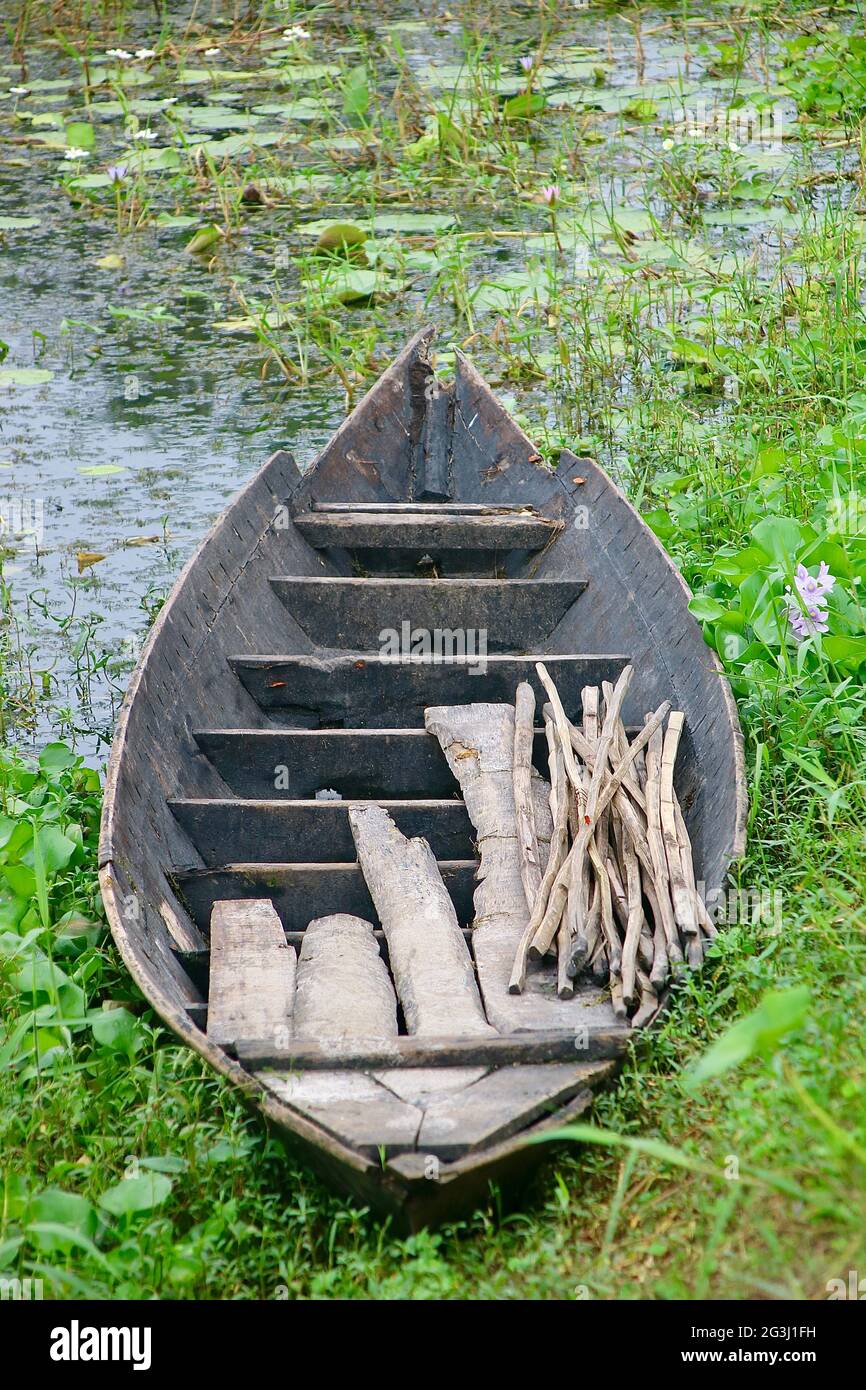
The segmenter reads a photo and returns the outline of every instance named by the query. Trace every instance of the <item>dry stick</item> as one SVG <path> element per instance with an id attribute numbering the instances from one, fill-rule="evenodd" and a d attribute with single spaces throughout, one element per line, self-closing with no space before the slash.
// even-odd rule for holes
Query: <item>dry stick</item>
<path id="1" fill-rule="evenodd" d="M 569 731 L 570 725 L 555 686 L 542 662 L 536 664 L 536 672 L 549 697 L 553 719 L 556 727 L 563 753 L 567 775 L 575 792 L 580 813 L 584 813 L 586 796 L 581 775 L 574 758 Z"/>
<path id="2" fill-rule="evenodd" d="M 620 864 L 626 865 L 626 856 L 630 853 L 638 855 L 631 830 L 627 828 L 620 811 L 618 799 L 623 793 L 619 792 L 614 800 L 612 807 L 616 817 L 617 849 Z M 637 947 L 637 959 L 648 972 L 652 967 L 654 955 L 653 932 L 644 912 L 642 918 Z M 627 932 L 628 906 L 628 897 L 622 885 L 623 878 L 628 879 L 628 871 L 622 874 L 618 866 L 614 865 L 619 879 L 625 916 L 623 920 L 623 930 Z M 641 861 L 638 856 L 638 868 L 640 873 Z"/>
<path id="3" fill-rule="evenodd" d="M 682 860 L 687 882 L 693 895 L 699 923 L 703 932 L 711 939 L 717 937 L 718 931 L 695 884 L 692 846 L 677 796 L 674 790 L 674 805 L 678 838 L 680 842 Z"/>
<path id="4" fill-rule="evenodd" d="M 570 885 L 560 937 L 566 932 L 573 945 L 571 975 L 575 974 L 578 961 L 589 959 L 597 943 L 599 930 L 604 914 L 604 902 L 600 873 L 594 879 L 589 862 L 584 860 L 579 884 L 576 889 L 573 880 Z M 599 696 L 597 687 L 585 686 L 581 692 L 583 731 L 587 746 L 595 753 L 599 735 Z M 578 840 L 581 828 L 580 817 L 575 806 L 571 820 L 573 840 Z M 593 917 L 593 943 L 591 948 L 587 930 L 590 913 Z"/>
<path id="5" fill-rule="evenodd" d="M 593 903 L 600 921 L 601 899 L 597 886 L 592 886 L 588 868 L 585 864 L 576 903 L 568 904 L 572 889 L 570 885 L 563 917 L 556 936 L 558 960 L 558 992 L 561 998 L 575 993 L 573 982 L 582 964 L 590 957 L 590 945 L 587 934 L 587 925 Z M 589 746 L 594 748 L 598 739 L 598 687 L 585 686 L 581 693 L 584 735 Z M 577 805 L 574 801 L 570 808 L 569 820 L 573 838 L 579 836 L 580 820 Z"/>
<path id="6" fill-rule="evenodd" d="M 643 871 L 643 891 L 649 904 L 654 927 L 653 933 L 652 966 L 651 977 L 654 985 L 660 988 L 666 980 L 669 968 L 667 941 L 662 922 L 658 898 L 653 885 L 653 869 L 646 838 L 645 829 L 636 810 L 623 794 L 617 802 L 618 810 L 622 818 L 624 831 L 629 834 Z M 682 954 L 677 940 L 674 951 L 675 963 L 682 963 Z"/>
<path id="7" fill-rule="evenodd" d="M 682 955 L 675 917 L 671 906 L 667 864 L 661 826 L 660 799 L 660 783 L 663 736 L 660 729 L 656 729 L 647 744 L 646 763 L 647 841 L 650 853 L 658 912 L 664 928 L 668 956 L 672 967 L 682 963 Z"/>
<path id="8" fill-rule="evenodd" d="M 636 851 L 629 841 L 627 836 L 623 838 L 623 850 L 627 878 L 628 918 L 622 953 L 622 976 L 623 996 L 629 1008 L 635 1001 L 635 984 L 638 948 L 642 932 L 644 920 L 640 870 Z"/>
<path id="9" fill-rule="evenodd" d="M 597 817 L 611 801 L 621 784 L 623 778 L 641 749 L 646 746 L 653 733 L 659 728 L 671 706 L 666 700 L 648 719 L 649 721 L 635 738 L 626 755 L 617 765 L 600 795 L 595 809 Z M 549 921 L 547 912 L 530 947 L 530 955 L 536 958 L 544 955 L 553 937 L 564 905 L 564 901 L 560 904 L 558 917 L 552 914 Z M 560 869 L 551 894 L 551 902 L 558 885 L 562 894 L 568 891 L 565 887 L 575 853 L 580 845 L 582 853 L 592 827 L 584 827 Z"/>
<path id="10" fill-rule="evenodd" d="M 592 965 L 600 940 L 601 901 L 598 886 L 594 884 L 583 935 L 572 947 L 572 956 L 568 969 L 571 976 L 576 977 L 588 965 Z M 583 953 L 578 954 L 578 945 Z"/>
<path id="11" fill-rule="evenodd" d="M 545 913 L 558 872 L 566 856 L 568 845 L 568 799 L 564 760 L 552 720 L 546 718 L 545 727 L 548 744 L 551 785 L 551 808 L 554 819 L 554 827 L 548 860 L 528 923 L 520 942 L 509 982 L 509 993 L 521 993 L 525 986 L 528 948 Z"/>
<path id="12" fill-rule="evenodd" d="M 619 1018 L 623 1018 L 627 1017 L 627 1009 L 623 993 L 622 981 L 612 969 L 610 972 L 609 985 L 612 1005 L 615 1016 Z"/>
<path id="13" fill-rule="evenodd" d="M 583 854 L 587 853 L 595 871 L 601 897 L 601 926 L 606 941 L 610 970 L 618 975 L 621 961 L 621 945 L 614 925 L 610 886 L 599 852 L 596 834 L 603 808 L 599 806 L 599 799 L 608 771 L 608 758 L 615 734 L 616 722 L 634 672 L 633 666 L 626 665 L 619 677 L 611 696 L 595 751 L 595 760 L 583 815 L 587 833 L 582 830 L 577 840 L 564 918 L 572 935 L 578 935 L 586 915 L 586 884 Z"/>
<path id="14" fill-rule="evenodd" d="M 536 699 L 532 686 L 522 681 L 517 688 L 515 698 L 513 769 L 514 802 L 517 825 L 517 843 L 521 877 L 530 914 L 542 883 L 542 875 L 532 791 L 532 758 Z"/>
<path id="15" fill-rule="evenodd" d="M 699 926 L 692 896 L 684 872 L 673 797 L 673 775 L 684 719 L 682 711 L 672 711 L 664 738 L 660 769 L 659 800 L 662 833 L 676 923 L 685 936 L 699 938 Z"/>
<path id="16" fill-rule="evenodd" d="M 645 1026 L 656 1014 L 660 1006 L 660 1002 L 651 980 L 642 971 L 638 971 L 638 980 L 641 990 L 641 1000 L 640 1007 L 631 1020 L 632 1028 L 638 1028 Z"/>
<path id="17" fill-rule="evenodd" d="M 645 814 L 646 808 L 644 795 L 640 785 L 639 770 L 643 760 L 640 755 L 636 760 L 634 768 L 630 770 L 623 783 L 624 788 Z M 619 756 L 624 755 L 628 747 L 628 738 L 621 717 L 616 722 L 614 741 L 614 752 Z M 613 692 L 613 687 L 610 682 L 602 681 L 602 690 L 606 703 L 610 702 Z"/>
<path id="18" fill-rule="evenodd" d="M 617 790 L 614 801 L 625 832 L 629 835 L 638 857 L 643 874 L 643 891 L 649 903 L 655 927 L 652 949 L 649 953 L 653 971 L 653 978 L 659 985 L 663 984 L 668 972 L 668 955 L 666 939 L 662 926 L 658 898 L 653 887 L 653 868 L 646 837 L 646 829 L 636 809 L 622 790 Z M 677 963 L 683 962 L 678 940 L 674 949 L 674 958 Z"/>

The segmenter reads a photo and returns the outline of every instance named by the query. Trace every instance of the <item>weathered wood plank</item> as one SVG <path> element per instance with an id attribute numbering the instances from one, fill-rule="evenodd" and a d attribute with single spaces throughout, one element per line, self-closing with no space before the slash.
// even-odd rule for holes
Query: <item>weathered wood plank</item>
<path id="1" fill-rule="evenodd" d="M 459 789 L 436 740 L 423 729 L 251 730 L 197 730 L 195 738 L 231 790 L 245 798 L 311 799 L 323 788 L 338 791 L 345 799 L 453 798 Z"/>
<path id="2" fill-rule="evenodd" d="M 380 954 L 371 923 L 345 913 L 312 920 L 304 933 L 298 959 L 294 1013 L 294 1034 L 298 1037 L 318 1041 L 375 1040 L 398 1036 L 397 1001 L 387 968 Z"/>
<path id="3" fill-rule="evenodd" d="M 277 862 L 288 854 L 296 861 L 311 861 L 317 857 L 324 862 L 349 861 L 354 851 L 347 813 L 349 802 L 325 800 L 288 801 L 178 798 L 169 800 L 172 809 L 207 865 L 215 866 L 229 862 Z M 405 835 L 427 835 L 434 854 L 444 859 L 467 859 L 473 854 L 473 832 L 462 803 L 455 800 L 408 801 L 382 801 Z"/>
<path id="4" fill-rule="evenodd" d="M 261 1082 L 288 1107 L 307 1116 L 337 1138 L 351 1145 L 363 1154 L 375 1157 L 400 1153 L 414 1148 L 423 1111 L 400 1099 L 373 1078 L 358 1072 L 332 1071 L 308 1073 L 266 1071 L 259 1074 Z"/>
<path id="5" fill-rule="evenodd" d="M 513 549 L 536 551 L 548 544 L 561 528 L 561 522 L 526 511 L 504 512 L 491 508 L 470 512 L 432 507 L 427 511 L 390 508 L 386 510 L 319 510 L 296 516 L 295 525 L 308 542 L 317 548 L 371 549 L 398 549 L 436 556 L 443 551 L 507 551 Z"/>
<path id="6" fill-rule="evenodd" d="M 310 919 L 343 911 L 376 922 L 375 910 L 358 863 L 235 863 L 213 869 L 178 871 L 172 876 L 197 927 L 207 934 L 213 903 L 220 898 L 270 898 L 287 932 L 302 932 Z M 439 870 L 453 903 L 461 927 L 467 927 L 474 917 L 473 898 L 477 861 L 438 861 Z"/>
<path id="7" fill-rule="evenodd" d="M 620 1057 L 626 1048 L 632 1035 L 629 1026 L 586 1024 L 578 1014 L 574 1029 L 545 1032 L 454 1036 L 441 1038 L 400 1036 L 374 1049 L 352 1050 L 350 1044 L 317 1047 L 288 1040 L 285 1050 L 277 1047 L 269 1039 L 238 1039 L 235 1051 L 244 1066 L 253 1071 L 271 1067 L 304 1070 L 332 1070 L 336 1067 L 372 1072 L 400 1068 L 460 1067 L 473 1066 L 494 1067 L 580 1060 L 591 1061 Z"/>
<path id="8" fill-rule="evenodd" d="M 455 913 L 428 843 L 420 838 L 407 839 L 382 807 L 356 804 L 349 807 L 348 816 L 360 863 L 388 942 L 390 964 L 409 1033 L 420 1036 L 444 1036 L 450 1031 L 463 1035 L 490 1033 L 478 994 L 470 953 L 461 933 Z"/>
<path id="9" fill-rule="evenodd" d="M 531 683 L 537 697 L 544 695 L 535 670 L 535 662 L 542 659 L 556 684 L 569 719 L 580 722 L 582 687 L 618 677 L 628 658 L 620 654 L 518 655 L 491 653 L 481 659 L 478 654 L 460 655 L 439 661 L 415 659 L 387 660 L 375 652 L 358 652 L 330 657 L 302 655 L 233 656 L 228 659 L 245 687 L 271 718 L 294 727 L 311 728 L 334 726 L 383 728 L 422 726 L 426 706 L 484 701 L 510 702 L 521 679 Z"/>
<path id="10" fill-rule="evenodd" d="M 363 649 L 371 651 L 381 649 L 388 632 L 400 635 L 405 625 L 407 633 L 450 634 L 484 634 L 482 652 L 520 652 L 543 642 L 587 586 L 580 579 L 558 581 L 445 578 L 365 578 L 282 576 L 270 579 L 273 588 L 299 626 L 315 644 L 323 648 Z"/>
<path id="11" fill-rule="evenodd" d="M 291 1023 L 295 984 L 296 959 L 294 950 L 287 942 L 278 917 L 268 900 L 224 901 L 215 903 L 211 923 L 210 977 L 207 1034 L 209 1039 L 221 1046 L 226 1046 L 253 1032 L 258 1036 L 277 1039 L 281 1030 L 288 1032 Z"/>
<path id="12" fill-rule="evenodd" d="M 482 1067 L 445 1067 L 441 1068 L 407 1068 L 373 1072 L 374 1077 L 400 1098 L 422 1109 L 448 1095 L 453 1095 L 471 1085 L 485 1075 L 486 1069 Z"/>
<path id="13" fill-rule="evenodd" d="M 498 1068 L 474 1084 L 427 1106 L 418 1137 L 418 1149 L 452 1159 L 499 1141 L 527 1126 L 551 1109 L 560 1105 L 586 1086 L 596 1071 L 594 1064 L 572 1062 Z"/>

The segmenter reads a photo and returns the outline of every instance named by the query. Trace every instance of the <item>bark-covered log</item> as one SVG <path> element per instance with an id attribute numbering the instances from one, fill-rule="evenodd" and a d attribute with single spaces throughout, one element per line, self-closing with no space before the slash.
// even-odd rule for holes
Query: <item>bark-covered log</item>
<path id="1" fill-rule="evenodd" d="M 294 1016 L 295 1035 L 306 1039 L 333 1040 L 363 1039 L 376 1040 L 396 1036 L 398 1032 L 396 997 L 387 968 L 381 956 L 371 923 L 350 914 L 337 914 L 312 920 L 304 932 L 298 959 Z"/>
<path id="2" fill-rule="evenodd" d="M 347 811 L 358 855 L 358 859 L 388 943 L 390 965 L 408 1030 L 412 1034 L 438 1037 L 490 1033 L 481 1004 L 470 955 L 434 856 L 425 840 L 404 838 L 384 809 L 373 805 L 351 805 Z"/>

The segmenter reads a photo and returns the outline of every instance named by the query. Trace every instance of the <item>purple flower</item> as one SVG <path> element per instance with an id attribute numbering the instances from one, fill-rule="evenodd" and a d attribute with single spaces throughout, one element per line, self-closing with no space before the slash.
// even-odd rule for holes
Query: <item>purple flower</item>
<path id="1" fill-rule="evenodd" d="M 523 55 L 520 59 L 520 65 L 524 71 L 527 73 L 531 72 L 535 64 L 535 58 L 531 55 Z"/>
<path id="2" fill-rule="evenodd" d="M 810 636 L 828 631 L 828 613 L 826 595 L 832 591 L 836 581 L 825 562 L 820 563 L 818 577 L 811 576 L 805 565 L 801 563 L 798 567 L 795 579 L 796 594 L 788 587 L 785 592 L 786 614 L 794 637 L 799 642 Z"/>
<path id="3" fill-rule="evenodd" d="M 817 578 L 810 575 L 805 565 L 801 563 L 798 568 L 795 580 L 795 585 L 800 596 L 806 604 L 820 600 L 834 588 L 835 578 L 830 574 L 826 562 L 821 562 Z"/>
<path id="4" fill-rule="evenodd" d="M 542 188 L 541 192 L 543 200 L 549 207 L 553 207 L 560 199 L 561 190 L 558 184 L 553 183 Z"/>
<path id="5" fill-rule="evenodd" d="M 105 172 L 111 183 L 117 184 L 125 180 L 127 172 L 127 166 L 123 164 L 108 165 Z"/>

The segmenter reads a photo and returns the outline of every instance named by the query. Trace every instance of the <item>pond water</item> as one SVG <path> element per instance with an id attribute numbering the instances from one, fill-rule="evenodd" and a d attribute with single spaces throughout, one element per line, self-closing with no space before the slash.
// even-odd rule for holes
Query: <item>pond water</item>
<path id="1" fill-rule="evenodd" d="M 642 381 L 647 355 L 630 337 L 630 323 L 655 333 L 655 371 L 676 376 L 688 354 L 670 335 L 702 343 L 701 321 L 733 319 L 744 273 L 770 276 L 811 215 L 798 187 L 801 175 L 838 156 L 803 149 L 792 128 L 796 108 L 776 78 L 786 34 L 727 26 L 721 6 L 689 7 L 689 24 L 667 9 L 453 5 L 422 22 L 412 4 L 273 9 L 257 24 L 233 23 L 234 5 L 169 6 L 162 34 L 141 6 L 123 30 L 65 28 L 66 48 L 35 26 L 14 55 L 7 42 L 0 65 L 0 338 L 9 350 L 0 366 L 0 497 L 8 604 L 3 643 L 10 734 L 25 745 L 64 731 L 89 755 L 103 758 L 122 690 L 152 615 L 188 556 L 241 482 L 278 446 L 308 465 L 356 399 L 410 334 L 428 320 L 468 350 L 544 447 L 581 443 L 616 471 L 628 467 L 627 410 L 655 398 Z M 362 257 L 350 262 L 311 256 L 320 223 L 354 222 L 369 234 Z M 732 405 L 719 380 L 688 412 L 707 427 Z M 203 253 L 186 249 L 195 232 L 217 226 Z M 540 190 L 558 185 L 552 209 Z M 243 200 L 251 183 L 265 202 Z"/>

